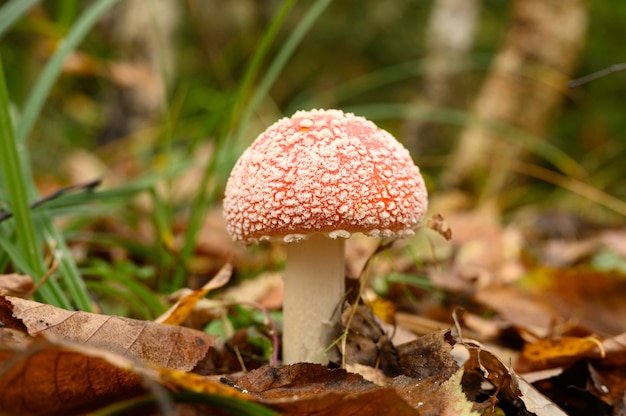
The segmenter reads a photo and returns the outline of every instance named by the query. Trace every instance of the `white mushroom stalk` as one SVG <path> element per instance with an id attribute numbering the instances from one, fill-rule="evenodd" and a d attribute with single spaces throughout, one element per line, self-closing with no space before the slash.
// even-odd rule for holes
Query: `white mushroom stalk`
<path id="1" fill-rule="evenodd" d="M 339 317 L 339 308 L 344 289 L 344 242 L 353 232 L 361 232 L 371 236 L 411 236 L 427 209 L 427 191 L 418 167 L 414 164 L 408 151 L 390 134 L 366 119 L 337 110 L 298 111 L 292 117 L 279 120 L 262 133 L 241 156 L 232 171 L 225 190 L 224 215 L 227 229 L 233 240 L 248 244 L 266 240 L 277 240 L 287 243 L 286 282 L 284 302 L 283 361 L 288 364 L 302 361 L 325 363 L 329 360 L 324 352 L 334 340 L 332 330 Z"/>
<path id="2" fill-rule="evenodd" d="M 305 240 L 287 244 L 287 259 L 285 273 L 285 286 L 283 308 L 283 361 L 287 363 L 308 362 L 326 363 L 328 360 L 326 352 L 335 340 L 337 334 L 335 324 L 339 320 L 341 303 L 345 290 L 345 242 L 344 238 L 331 239 L 321 234 L 315 234 Z"/>

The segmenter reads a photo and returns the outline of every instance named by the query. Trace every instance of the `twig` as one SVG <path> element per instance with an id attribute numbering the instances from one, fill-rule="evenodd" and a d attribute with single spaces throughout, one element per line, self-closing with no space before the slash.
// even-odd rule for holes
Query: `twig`
<path id="1" fill-rule="evenodd" d="M 340 367 L 346 369 L 346 347 L 351 324 L 355 315 L 365 287 L 367 283 L 366 280 L 365 273 L 374 257 L 378 254 L 390 248 L 397 240 L 397 238 L 389 238 L 391 239 L 384 240 L 379 244 L 375 250 L 367 259 L 359 275 L 360 284 L 359 287 L 359 291 L 353 304 L 349 305 L 351 308 L 350 315 L 346 321 L 345 330 L 333 343 L 331 347 L 339 342 L 340 342 L 340 350 L 342 363 Z"/>
<path id="2" fill-rule="evenodd" d="M 87 182 L 76 184 L 61 188 L 48 195 L 45 196 L 29 205 L 29 208 L 32 210 L 44 204 L 60 197 L 72 191 L 81 190 L 90 191 L 97 187 L 101 184 L 102 180 L 103 179 L 100 178 Z M 4 213 L 0 215 L 0 222 L 4 221 L 12 217 L 14 213 L 5 211 Z"/>
<path id="3" fill-rule="evenodd" d="M 603 69 L 584 76 L 573 80 L 567 83 L 569 89 L 573 89 L 590 82 L 595 80 L 609 75 L 614 73 L 626 70 L 626 63 L 622 63 L 618 64 L 615 64 Z"/>
<path id="4" fill-rule="evenodd" d="M 24 297 L 26 299 L 30 298 L 52 275 L 57 269 L 58 267 L 58 261 L 54 258 L 53 257 L 50 267 L 46 272 L 44 276 L 43 276 L 38 280 L 34 286 Z"/>

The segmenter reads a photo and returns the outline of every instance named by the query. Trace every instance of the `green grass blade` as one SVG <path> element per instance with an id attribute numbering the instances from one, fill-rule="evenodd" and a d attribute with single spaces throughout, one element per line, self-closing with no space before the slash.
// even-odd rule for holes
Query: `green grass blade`
<path id="1" fill-rule="evenodd" d="M 306 34 L 333 0 L 317 0 L 309 9 L 286 41 L 269 67 L 241 118 L 241 122 L 235 136 L 235 142 L 238 142 L 239 138 L 247 128 L 253 115 L 267 96 L 271 87 L 273 86 L 281 72 Z"/>
<path id="2" fill-rule="evenodd" d="M 96 410 L 90 413 L 93 416 L 104 416 L 134 414 L 147 414 L 154 413 L 153 408 L 158 408 L 158 414 L 172 414 L 176 412 L 167 413 L 170 403 L 177 403 L 205 404 L 214 407 L 206 414 L 212 414 L 219 410 L 219 414 L 229 414 L 241 416 L 278 416 L 278 413 L 260 404 L 224 395 L 203 393 L 199 393 L 188 391 L 179 391 L 160 398 L 157 394 L 143 395 L 109 405 L 101 409 Z"/>
<path id="3" fill-rule="evenodd" d="M 70 297 L 77 308 L 84 311 L 93 311 L 92 303 L 83 280 L 67 246 L 64 238 L 51 220 L 46 218 L 42 227 L 49 241 L 48 246 L 52 247 L 54 258 L 58 265 L 58 269 L 68 290 Z"/>
<path id="4" fill-rule="evenodd" d="M 124 268 L 125 264 L 109 264 L 102 261 L 97 261 L 91 266 L 80 269 L 85 275 L 94 276 L 98 276 L 106 280 L 110 284 L 122 287 L 132 294 L 132 299 L 134 299 L 135 307 L 140 308 L 146 308 L 151 314 L 151 320 L 164 312 L 167 308 L 161 299 L 159 294 L 154 291 L 134 276 L 132 272 Z"/>
<path id="5" fill-rule="evenodd" d="M 119 300 L 128 304 L 138 315 L 140 319 L 151 320 L 156 316 L 144 305 L 138 302 L 135 294 L 126 291 L 116 286 L 110 284 L 110 282 L 104 280 L 102 281 L 87 281 L 86 283 L 88 288 L 99 295 L 103 294 L 111 298 L 114 298 L 116 305 L 120 304 Z M 104 310 L 103 313 L 109 315 L 112 311 Z"/>
<path id="6" fill-rule="evenodd" d="M 15 0 L 5 3 L 0 9 L 0 39 L 5 34 L 8 29 L 34 5 L 42 1 L 43 0 Z"/>
<path id="7" fill-rule="evenodd" d="M 37 238 L 33 220 L 29 207 L 25 181 L 21 173 L 22 171 L 13 129 L 13 124 L 9 112 L 9 99 L 4 76 L 4 71 L 1 58 L 0 59 L 0 166 L 10 206 L 16 227 L 17 239 L 22 258 L 32 272 L 35 280 L 39 279 L 44 275 L 43 258 L 40 248 L 40 243 Z"/>
<path id="8" fill-rule="evenodd" d="M 0 249 L 9 257 L 14 268 L 15 268 L 20 272 L 28 275 L 32 277 L 36 275 L 35 271 L 33 270 L 20 251 L 19 247 L 11 241 L 11 232 L 6 229 L 8 227 L 0 227 Z"/>
<path id="9" fill-rule="evenodd" d="M 174 402 L 199 403 L 207 404 L 213 406 L 218 409 L 230 412 L 235 415 L 246 416 L 276 416 L 279 414 L 260 404 L 230 396 L 216 394 L 198 393 L 190 391 L 172 392 L 172 397 Z"/>
<path id="10" fill-rule="evenodd" d="M 231 117 L 231 124 L 230 128 L 233 128 L 240 115 L 241 109 L 251 90 L 254 81 L 258 74 L 262 62 L 285 19 L 295 2 L 295 0 L 288 0 L 283 3 L 260 42 L 254 55 L 247 68 L 242 81 L 238 90 Z"/>
<path id="11" fill-rule="evenodd" d="M 32 269 L 41 277 L 44 271 L 42 266 L 43 261 L 36 236 L 32 218 L 28 204 L 28 197 L 25 191 L 26 185 L 20 172 L 22 171 L 14 134 L 12 121 L 9 112 L 9 99 L 4 76 L 4 71 L 1 58 L 0 59 L 0 163 L 8 197 L 18 231 L 20 247 Z"/>
<path id="12" fill-rule="evenodd" d="M 10 262 L 16 270 L 29 276 L 36 280 L 37 273 L 32 269 L 20 251 L 19 247 L 9 237 L 12 233 L 5 227 L 1 227 L 3 232 L 0 235 L 0 248 L 8 258 L 3 262 Z M 53 279 L 49 279 L 46 283 L 39 288 L 36 294 L 38 298 L 42 300 L 46 303 L 67 309 L 71 309 L 71 304 L 57 281 Z"/>
<path id="13" fill-rule="evenodd" d="M 37 193 L 34 184 L 27 154 L 26 139 L 30 133 L 52 87 L 59 75 L 66 57 L 74 50 L 101 16 L 119 0 L 98 0 L 88 7 L 71 29 L 56 52 L 46 65 L 27 100 L 22 113 L 13 131 L 8 114 L 8 95 L 4 86 L 4 99 L 0 98 L 0 105 L 6 119 L 0 119 L 3 148 L 0 149 L 3 174 L 7 187 L 18 235 L 17 240 L 26 261 L 35 273 L 34 278 L 39 279 L 45 272 L 41 244 L 43 239 L 42 234 L 46 234 L 55 241 L 55 246 L 62 254 L 58 260 L 62 277 L 75 305 L 86 311 L 91 310 L 91 304 L 83 283 L 70 256 L 62 236 L 55 227 L 47 213 L 41 213 L 38 217 L 41 224 L 39 238 L 33 225 L 33 220 L 29 206 L 29 198 L 35 199 Z M 39 293 L 45 302 L 65 308 L 71 308 L 71 304 L 54 279 L 50 279 L 40 289 Z"/>

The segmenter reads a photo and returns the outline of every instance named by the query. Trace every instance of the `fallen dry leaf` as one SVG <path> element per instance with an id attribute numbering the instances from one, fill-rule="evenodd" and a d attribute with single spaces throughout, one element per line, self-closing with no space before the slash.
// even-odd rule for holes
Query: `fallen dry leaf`
<path id="1" fill-rule="evenodd" d="M 531 371 L 562 366 L 570 364 L 576 361 L 589 356 L 593 351 L 602 349 L 602 345 L 599 340 L 589 337 L 559 337 L 561 338 L 544 339 L 525 344 L 519 359 L 518 366 Z"/>
<path id="2" fill-rule="evenodd" d="M 427 226 L 438 233 L 447 240 L 452 240 L 452 230 L 445 220 L 441 213 L 437 213 L 429 218 L 427 221 Z"/>
<path id="3" fill-rule="evenodd" d="M 555 312 L 549 304 L 540 300 L 535 299 L 518 286 L 508 285 L 504 286 L 493 286 L 485 288 L 475 294 L 475 300 L 479 303 L 491 309 L 496 312 L 502 321 L 502 325 L 516 326 L 524 329 L 539 337 L 547 337 L 553 332 L 553 328 L 556 318 Z"/>
<path id="4" fill-rule="evenodd" d="M 536 300 L 548 303 L 555 312 L 558 320 L 574 319 L 577 323 L 591 333 L 606 337 L 614 336 L 623 332 L 626 327 L 626 302 L 624 296 L 626 292 L 626 281 L 621 273 L 598 271 L 582 267 L 562 270 L 547 268 L 536 269 L 524 282 L 526 292 L 530 293 Z"/>
<path id="5" fill-rule="evenodd" d="M 482 289 L 474 295 L 477 302 L 496 311 L 503 321 L 509 325 L 524 328 L 541 338 L 546 338 L 551 335 L 565 335 L 575 329 L 577 334 L 596 334 L 607 338 L 621 333 L 626 326 L 626 303 L 623 295 L 626 291 L 626 281 L 618 272 L 604 272 L 581 268 L 561 270 L 543 267 L 534 269 L 516 285 L 491 286 Z"/>
<path id="6" fill-rule="evenodd" d="M 172 325 L 181 325 L 190 315 L 200 300 L 204 298 L 210 291 L 221 287 L 228 283 L 232 275 L 232 265 L 227 263 L 217 272 L 215 276 L 211 279 L 200 289 L 191 292 L 178 299 L 176 303 L 167 311 L 155 320 L 155 322 Z"/>
<path id="7" fill-rule="evenodd" d="M 361 376 L 341 370 L 332 370 L 317 364 L 302 363 L 278 368 L 266 366 L 250 372 L 237 381 L 237 387 L 246 391 L 263 404 L 270 405 L 284 414 L 303 415 L 308 414 L 336 416 L 362 414 L 366 415 L 389 414 L 396 416 L 415 415 L 414 409 L 398 396 L 393 388 L 381 388 L 365 380 Z"/>
<path id="8" fill-rule="evenodd" d="M 626 391 L 626 381 L 624 377 L 626 369 L 626 333 L 602 341 L 589 337 L 566 337 L 536 341 L 525 345 L 516 367 L 523 371 L 527 369 L 547 369 L 534 371 L 523 375 L 548 396 L 552 398 L 567 411 L 574 411 L 578 414 L 607 414 L 606 407 L 617 408 L 622 404 Z"/>
<path id="9" fill-rule="evenodd" d="M 510 282 L 515 280 L 524 272 L 519 262 L 519 252 L 521 248 L 521 243 L 518 232 L 512 228 L 506 229 L 501 225 L 500 214 L 494 203 L 487 203 L 472 211 L 456 212 L 447 214 L 447 223 L 454 232 L 453 243 L 455 247 L 455 253 L 451 269 L 446 273 L 433 274 L 431 278 L 437 287 L 463 291 L 471 293 L 477 289 L 490 285 Z"/>
<path id="10" fill-rule="evenodd" d="M 417 380 L 429 378 L 438 383 L 445 381 L 458 371 L 459 365 L 451 355 L 452 347 L 455 343 L 450 330 L 446 329 L 428 334 L 408 343 L 400 345 L 396 348 L 397 354 L 403 374 Z"/>
<path id="11" fill-rule="evenodd" d="M 626 379 L 624 378 L 625 370 L 624 364 L 618 365 L 611 361 L 600 361 L 594 362 L 588 361 L 587 368 L 589 372 L 589 378 L 586 384 L 588 390 L 605 403 L 609 404 L 612 407 L 624 404 L 623 400 L 626 394 Z"/>
<path id="12" fill-rule="evenodd" d="M 75 344 L 58 339 L 47 339 L 41 335 L 33 338 L 17 330 L 0 328 L 0 414 L 30 415 L 49 414 L 75 414 L 101 408 L 150 391 L 171 406 L 166 390 L 185 391 L 251 401 L 253 398 L 220 381 L 218 377 L 206 377 L 177 370 L 155 367 L 145 368 L 140 362 L 106 351 L 81 344 Z M 211 409 L 211 414 L 217 409 Z"/>
<path id="13" fill-rule="evenodd" d="M 585 360 L 581 360 L 566 368 L 561 368 L 561 372 L 551 377 L 547 377 L 533 382 L 533 386 L 559 405 L 567 414 L 578 415 L 615 415 L 621 413 L 614 413 L 607 403 L 611 400 L 610 395 L 616 395 L 620 402 L 623 390 L 613 390 L 612 384 L 606 384 L 609 379 L 604 377 L 603 373 L 606 369 L 595 368 L 602 375 L 592 382 L 591 368 Z M 614 374 L 623 379 L 624 367 L 611 365 Z"/>
<path id="14" fill-rule="evenodd" d="M 20 297 L 27 297 L 33 290 L 34 286 L 34 282 L 31 276 L 12 273 L 14 274 L 10 274 L 0 275 L 0 294 L 2 295 Z"/>
<path id="15" fill-rule="evenodd" d="M 145 390 L 142 384 L 142 377 L 129 370 L 136 365 L 129 361 L 109 353 L 84 346 L 61 345 L 39 337 L 38 341 L 30 343 L 27 348 L 9 348 L 5 346 L 0 349 L 0 413 L 18 415 L 59 414 L 70 414 L 99 408 L 105 405 L 137 395 Z"/>
<path id="16" fill-rule="evenodd" d="M 464 365 L 463 387 L 470 400 L 481 404 L 477 405 L 487 412 L 494 412 L 496 403 L 505 404 L 513 409 L 518 414 L 527 411 L 545 416 L 567 416 L 554 402 L 544 396 L 522 378 L 511 368 L 491 352 L 475 341 L 464 340 L 463 345 L 468 349 L 470 356 Z"/>
<path id="17" fill-rule="evenodd" d="M 7 296 L 0 296 L 0 320 L 7 327 L 25 330 L 32 336 L 39 334 L 48 337 L 57 337 L 71 342 L 82 343 L 126 356 L 146 361 L 165 368 L 189 371 L 203 358 L 214 343 L 215 337 L 192 329 L 114 316 L 110 316 L 81 312 L 74 312 L 35 302 Z"/>
<path id="18" fill-rule="evenodd" d="M 342 333 L 349 327 L 345 341 L 341 345 L 344 363 L 350 365 L 359 364 L 381 369 L 385 375 L 392 376 L 400 374 L 399 365 L 393 344 L 370 309 L 364 305 L 350 305 L 341 314 Z"/>
<path id="19" fill-rule="evenodd" d="M 393 379 L 389 386 L 393 387 L 403 399 L 417 411 L 420 416 L 476 416 L 480 414 L 472 410 L 473 406 L 465 394 L 462 389 L 461 383 L 463 371 L 459 370 L 443 383 L 435 382 L 431 379 L 419 380 L 402 375 Z"/>
<path id="20" fill-rule="evenodd" d="M 160 381 L 174 386 L 198 393 L 215 394 L 222 396 L 232 397 L 248 401 L 253 400 L 251 396 L 243 393 L 218 379 L 199 375 L 194 373 L 183 372 L 175 370 L 161 368 L 157 370 L 160 375 Z"/>

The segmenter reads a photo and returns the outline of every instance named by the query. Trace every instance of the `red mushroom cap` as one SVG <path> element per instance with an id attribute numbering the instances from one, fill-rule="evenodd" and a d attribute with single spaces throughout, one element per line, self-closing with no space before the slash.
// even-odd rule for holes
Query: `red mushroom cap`
<path id="1" fill-rule="evenodd" d="M 292 117 L 279 120 L 262 133 L 241 156 L 232 171 L 225 190 L 224 213 L 227 230 L 235 241 L 249 243 L 279 238 L 287 242 L 300 240 L 313 233 L 326 233 L 330 238 L 349 237 L 352 232 L 361 232 L 373 236 L 410 236 L 427 210 L 427 191 L 418 167 L 414 164 L 408 151 L 390 134 L 364 118 L 337 110 L 297 111 Z"/>

